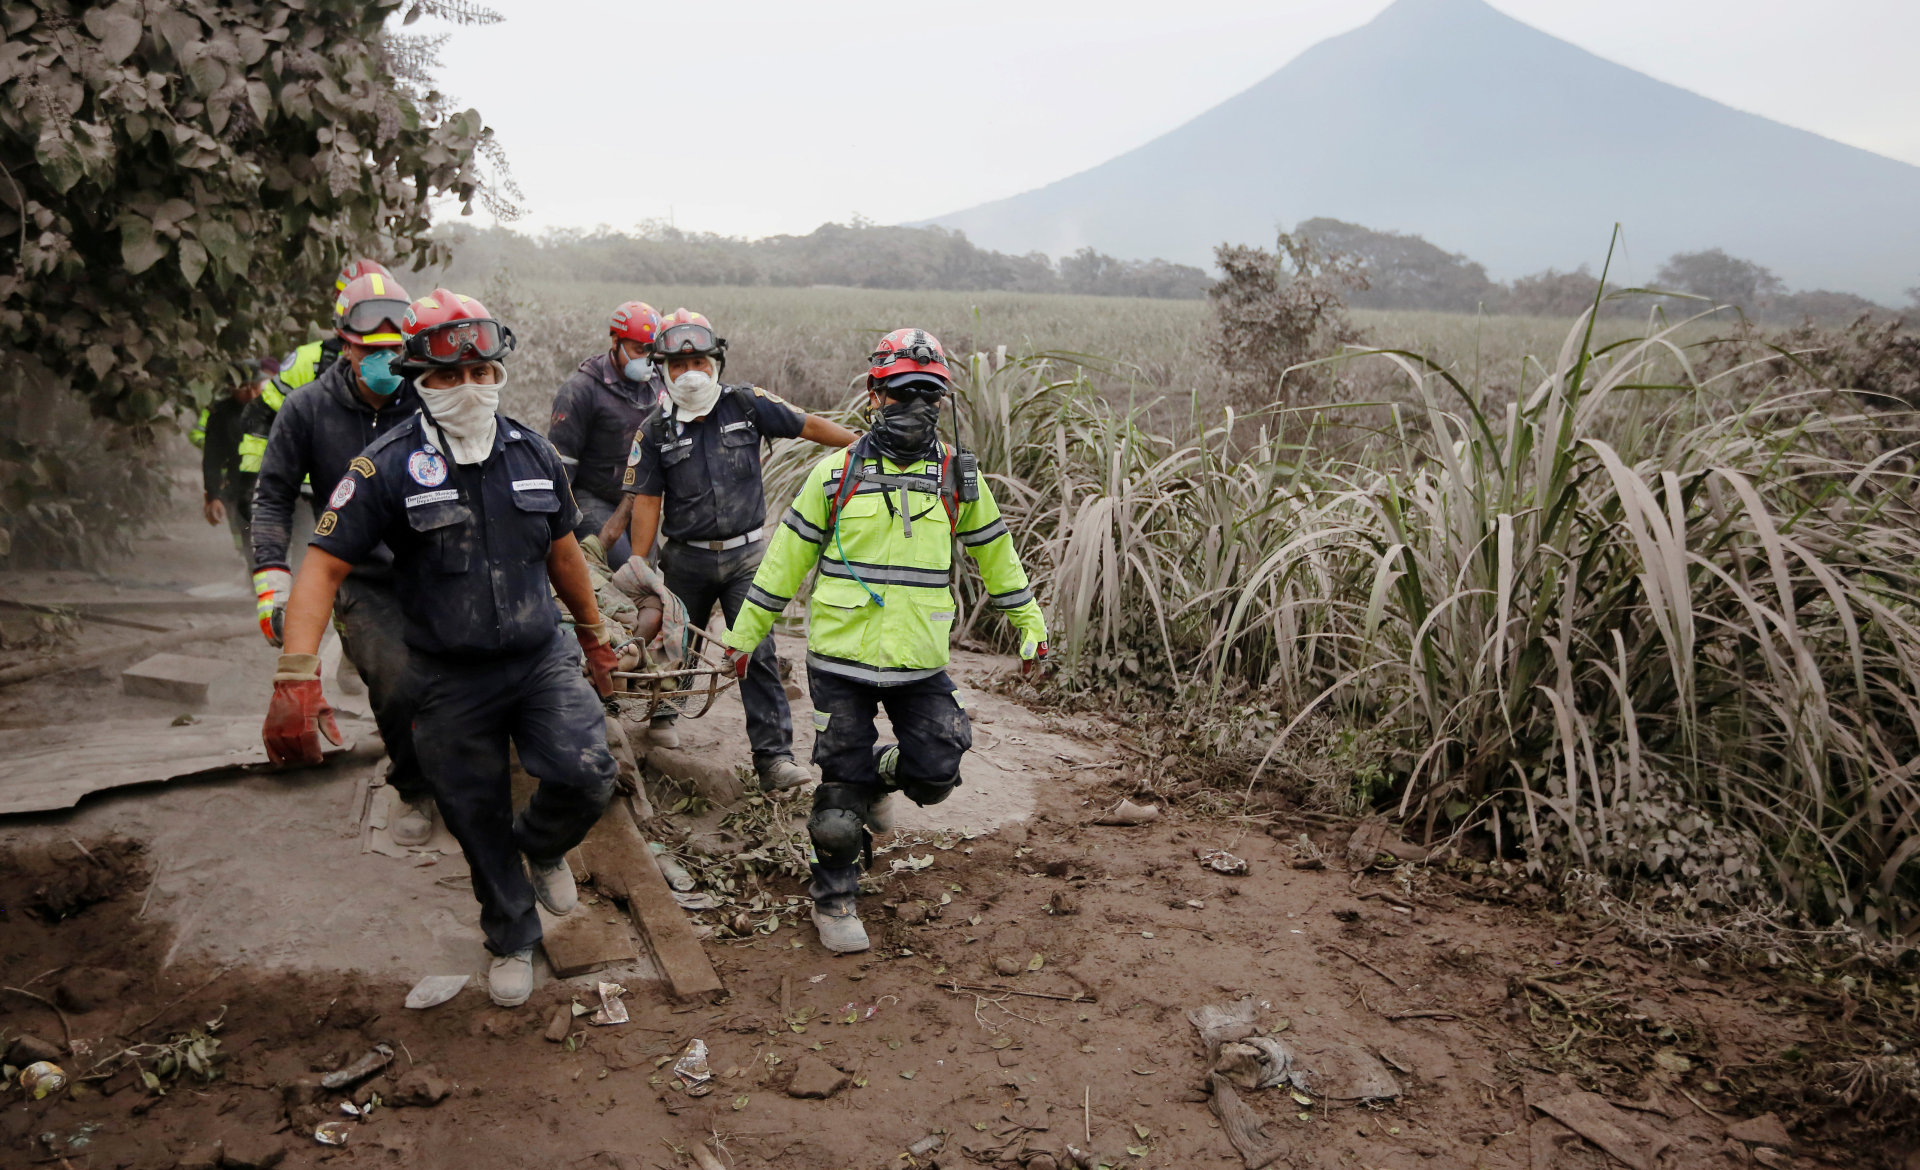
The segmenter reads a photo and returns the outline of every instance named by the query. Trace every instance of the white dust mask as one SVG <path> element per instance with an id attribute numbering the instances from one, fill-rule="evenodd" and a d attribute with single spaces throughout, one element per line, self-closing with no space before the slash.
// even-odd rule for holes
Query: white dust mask
<path id="1" fill-rule="evenodd" d="M 467 465 L 481 463 L 490 453 L 494 443 L 500 394 L 507 381 L 506 369 L 497 361 L 493 365 L 498 380 L 492 384 L 465 382 L 451 387 L 435 388 L 427 386 L 423 380 L 416 380 L 415 388 L 457 463 Z"/>
<path id="2" fill-rule="evenodd" d="M 667 391 L 674 405 L 676 417 L 685 420 L 697 419 L 710 412 L 719 399 L 722 387 L 716 378 L 704 370 L 692 369 L 684 372 L 672 381 Z"/>

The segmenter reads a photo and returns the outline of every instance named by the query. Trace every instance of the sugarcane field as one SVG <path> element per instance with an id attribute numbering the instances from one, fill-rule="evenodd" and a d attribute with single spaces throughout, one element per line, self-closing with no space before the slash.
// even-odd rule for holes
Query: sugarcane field
<path id="1" fill-rule="evenodd" d="M 1608 1170 L 1920 1170 L 1920 225 L 1920 85 L 1909 6 L 1478 0 L 1224 0 L 1176 13 L 1139 4 L 539 6 L 525 0 L 15 0 L 0 19 L 0 1167 L 117 1170 L 415 1167 L 466 1170 Z"/>

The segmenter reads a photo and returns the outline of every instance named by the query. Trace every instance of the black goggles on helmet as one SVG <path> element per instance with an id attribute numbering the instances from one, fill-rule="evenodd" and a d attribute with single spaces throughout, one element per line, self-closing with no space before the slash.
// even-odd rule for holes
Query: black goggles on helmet
<path id="1" fill-rule="evenodd" d="M 663 357 L 682 356 L 713 356 L 725 351 L 726 340 L 717 338 L 709 327 L 696 323 L 681 323 L 667 328 L 658 334 L 653 344 L 654 351 Z"/>
<path id="2" fill-rule="evenodd" d="M 907 360 L 922 364 L 945 363 L 944 355 L 931 345 L 923 341 L 908 346 L 892 350 L 878 351 L 870 355 L 870 367 L 881 367 L 900 360 Z"/>
<path id="3" fill-rule="evenodd" d="M 430 366 L 448 366 L 472 362 L 498 360 L 514 349 L 515 341 L 512 331 L 492 318 L 454 320 L 433 326 L 408 338 L 405 343 L 405 354 L 410 361 Z"/>
<path id="4" fill-rule="evenodd" d="M 348 307 L 340 319 L 340 328 L 355 334 L 370 334 L 380 330 L 381 325 L 389 327 L 382 332 L 392 334 L 391 341 L 400 341 L 400 331 L 396 323 L 403 320 L 409 306 L 408 301 L 392 298 L 366 298 Z"/>

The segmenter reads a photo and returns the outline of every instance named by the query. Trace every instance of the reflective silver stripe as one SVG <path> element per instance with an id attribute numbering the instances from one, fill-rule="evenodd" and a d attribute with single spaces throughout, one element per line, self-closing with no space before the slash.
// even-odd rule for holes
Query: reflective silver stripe
<path id="1" fill-rule="evenodd" d="M 950 583 L 947 571 L 871 565 L 856 562 L 850 567 L 842 561 L 826 558 L 820 561 L 820 570 L 823 575 L 852 580 L 863 580 L 870 585 L 883 584 L 935 588 L 944 588 Z"/>
<path id="2" fill-rule="evenodd" d="M 888 669 L 809 653 L 807 659 L 808 667 L 873 685 L 894 685 L 912 682 L 938 675 L 946 671 L 946 666 L 916 669 Z"/>
<path id="3" fill-rule="evenodd" d="M 985 544 L 1001 536 L 1008 535 L 1009 531 L 1003 519 L 997 519 L 991 523 L 978 529 L 958 534 L 958 538 L 963 545 L 971 547 Z"/>
<path id="4" fill-rule="evenodd" d="M 780 613 L 791 599 L 778 597 L 766 591 L 755 584 L 750 584 L 746 599 L 755 604 L 775 613 Z"/>
<path id="5" fill-rule="evenodd" d="M 1029 587 L 1011 593 L 990 595 L 990 602 L 994 608 L 1004 610 L 1016 608 L 1034 601 L 1034 595 Z"/>
<path id="6" fill-rule="evenodd" d="M 826 532 L 814 525 L 795 509 L 791 508 L 783 519 L 783 523 L 803 539 L 815 544 L 823 544 L 826 538 Z"/>

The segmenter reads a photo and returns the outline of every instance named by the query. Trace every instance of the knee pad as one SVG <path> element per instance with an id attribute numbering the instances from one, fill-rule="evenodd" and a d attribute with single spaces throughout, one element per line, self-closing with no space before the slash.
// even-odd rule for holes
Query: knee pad
<path id="1" fill-rule="evenodd" d="M 867 831 L 860 814 L 848 809 L 816 809 L 808 821 L 808 831 L 820 864 L 824 866 L 850 866 L 859 862 L 867 846 Z"/>
<path id="2" fill-rule="evenodd" d="M 900 786 L 900 791 L 916 804 L 923 807 L 942 803 L 960 784 L 960 778 L 956 775 L 949 780 L 936 782 L 928 781 L 907 781 Z"/>

